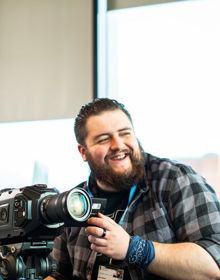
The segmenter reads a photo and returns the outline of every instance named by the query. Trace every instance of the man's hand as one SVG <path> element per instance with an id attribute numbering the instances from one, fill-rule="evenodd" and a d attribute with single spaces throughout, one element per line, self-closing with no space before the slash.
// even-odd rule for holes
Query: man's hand
<path id="1" fill-rule="evenodd" d="M 88 226 L 85 231 L 88 235 L 88 239 L 91 244 L 91 249 L 99 253 L 101 253 L 111 258 L 119 260 L 123 260 L 126 256 L 129 244 L 130 236 L 121 226 L 116 223 L 110 218 L 100 213 L 99 212 L 98 217 L 93 217 L 88 220 Z"/>

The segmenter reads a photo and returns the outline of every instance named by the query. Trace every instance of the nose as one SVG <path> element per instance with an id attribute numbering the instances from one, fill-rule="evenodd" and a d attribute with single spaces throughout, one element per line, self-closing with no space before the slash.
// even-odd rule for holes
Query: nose
<path id="1" fill-rule="evenodd" d="M 113 150 L 118 150 L 123 149 L 125 145 L 123 140 L 122 138 L 118 136 L 114 136 L 113 138 L 112 136 L 110 149 Z"/>

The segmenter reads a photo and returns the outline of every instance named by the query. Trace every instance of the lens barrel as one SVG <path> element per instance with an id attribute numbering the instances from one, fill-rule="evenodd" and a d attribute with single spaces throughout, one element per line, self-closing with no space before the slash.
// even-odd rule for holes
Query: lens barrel
<path id="1" fill-rule="evenodd" d="M 82 222 L 86 221 L 89 217 L 92 211 L 92 201 L 88 193 L 84 189 L 80 188 L 73 188 L 72 190 L 55 195 L 49 196 L 44 198 L 41 205 L 41 213 L 44 220 L 48 223 L 55 223 L 64 222 L 64 224 L 72 225 L 70 224 L 75 222 L 74 221 L 78 222 Z"/>

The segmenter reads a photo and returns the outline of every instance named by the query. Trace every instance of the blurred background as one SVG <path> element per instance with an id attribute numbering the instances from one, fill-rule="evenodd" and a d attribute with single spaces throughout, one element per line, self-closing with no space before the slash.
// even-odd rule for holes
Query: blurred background
<path id="1" fill-rule="evenodd" d="M 0 0 L 0 189 L 7 187 L 21 187 L 36 183 L 45 183 L 62 191 L 71 188 L 87 178 L 89 171 L 88 166 L 82 161 L 78 152 L 73 130 L 74 117 L 82 105 L 96 97 L 112 97 L 124 103 L 133 116 L 136 133 L 146 151 L 158 156 L 172 158 L 189 164 L 209 181 L 220 196 L 220 133 L 218 129 L 220 114 L 217 98 L 220 92 L 220 20 L 219 16 L 220 0 L 143 1 L 137 0 L 102 0 L 98 1 L 86 0 Z"/>

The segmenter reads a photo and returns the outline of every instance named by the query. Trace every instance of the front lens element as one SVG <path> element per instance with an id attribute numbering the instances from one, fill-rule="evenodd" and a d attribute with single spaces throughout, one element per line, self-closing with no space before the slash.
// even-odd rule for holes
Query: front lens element
<path id="1" fill-rule="evenodd" d="M 67 208 L 69 213 L 74 220 L 79 221 L 84 221 L 88 219 L 91 212 L 91 207 L 92 209 L 91 203 L 91 199 L 87 193 L 82 189 L 76 189 L 78 188 L 74 189 L 68 194 L 67 201 Z"/>

